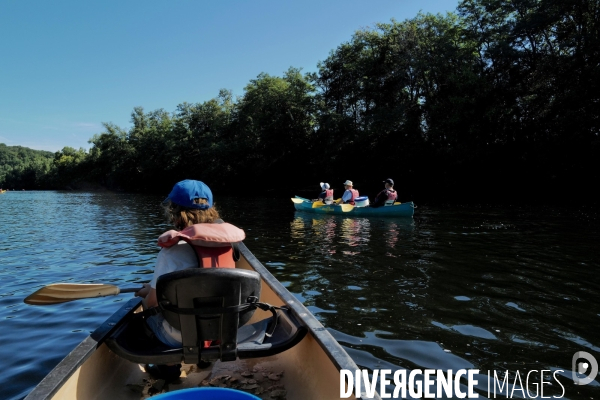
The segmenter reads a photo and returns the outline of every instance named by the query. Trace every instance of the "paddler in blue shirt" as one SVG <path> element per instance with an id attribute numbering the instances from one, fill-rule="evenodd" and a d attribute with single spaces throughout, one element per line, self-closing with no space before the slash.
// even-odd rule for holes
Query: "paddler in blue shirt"
<path id="1" fill-rule="evenodd" d="M 341 200 L 343 204 L 350 204 L 354 205 L 356 201 L 354 201 L 358 196 L 359 198 L 359 194 L 358 190 L 354 189 L 353 188 L 353 182 L 349 180 L 347 180 L 344 184 L 344 186 L 346 190 L 343 195 Z"/>

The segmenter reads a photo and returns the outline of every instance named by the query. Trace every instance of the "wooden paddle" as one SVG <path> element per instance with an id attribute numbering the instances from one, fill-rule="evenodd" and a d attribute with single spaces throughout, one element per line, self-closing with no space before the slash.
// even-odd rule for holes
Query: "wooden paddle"
<path id="1" fill-rule="evenodd" d="M 312 201 L 309 199 L 304 198 L 299 196 L 295 196 L 296 199 L 299 199 L 303 201 L 310 202 Z"/>
<path id="2" fill-rule="evenodd" d="M 294 203 L 298 204 L 307 202 L 312 203 L 312 208 L 316 208 L 321 207 L 325 205 L 321 200 L 313 202 L 311 200 L 296 196 L 296 197 L 291 199 Z"/>
<path id="3" fill-rule="evenodd" d="M 120 293 L 130 293 L 139 291 L 142 287 L 134 288 L 120 288 L 114 285 L 104 284 L 85 284 L 63 283 L 56 283 L 45 286 L 25 298 L 24 303 L 32 305 L 46 305 L 62 303 L 85 298 L 91 298 L 117 295 Z"/>
<path id="4" fill-rule="evenodd" d="M 354 206 L 350 204 L 335 204 L 335 203 L 331 205 L 338 207 L 342 207 L 341 208 L 343 212 L 348 212 L 353 210 Z M 297 196 L 296 197 L 291 199 L 293 202 L 298 204 L 306 202 L 310 202 L 312 201 L 307 199 Z M 312 204 L 312 208 L 314 208 L 326 206 L 322 201 L 317 201 L 319 202 L 313 202 Z M 341 198 L 335 201 L 337 202 L 341 202 Z"/>

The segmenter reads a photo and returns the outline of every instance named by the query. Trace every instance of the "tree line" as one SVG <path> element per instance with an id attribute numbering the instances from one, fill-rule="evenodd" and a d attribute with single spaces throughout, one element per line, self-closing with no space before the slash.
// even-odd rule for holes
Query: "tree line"
<path id="1" fill-rule="evenodd" d="M 90 151 L 66 148 L 55 154 L 50 164 L 38 163 L 34 170 L 25 168 L 0 176 L 6 187 L 19 180 L 37 188 L 76 186 L 79 181 L 94 182 L 112 189 L 165 192 L 179 179 L 192 178 L 204 180 L 216 189 L 266 195 L 279 191 L 318 190 L 318 182 L 327 181 L 339 190 L 346 179 L 353 180 L 358 190 L 376 191 L 384 178 L 393 177 L 402 199 L 442 201 L 528 198 L 581 199 L 592 194 L 591 188 L 600 176 L 597 159 L 600 153 L 600 0 L 462 0 L 455 12 L 444 15 L 421 14 L 401 22 L 394 20 L 357 31 L 348 42 L 340 44 L 311 74 L 292 67 L 279 77 L 263 73 L 249 82 L 239 98 L 224 89 L 213 99 L 200 103 L 181 103 L 172 113 L 161 109 L 149 112 L 138 106 L 133 111 L 129 130 L 105 122 L 104 131 L 90 139 Z"/>
<path id="2" fill-rule="evenodd" d="M 33 188 L 38 189 L 43 187 L 43 181 L 45 177 L 49 175 L 53 165 L 54 153 L 46 151 L 39 151 L 20 146 L 10 146 L 0 143 L 0 188 Z"/>

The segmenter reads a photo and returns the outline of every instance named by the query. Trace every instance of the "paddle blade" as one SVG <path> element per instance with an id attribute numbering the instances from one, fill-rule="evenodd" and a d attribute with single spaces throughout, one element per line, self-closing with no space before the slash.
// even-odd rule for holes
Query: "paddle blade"
<path id="1" fill-rule="evenodd" d="M 340 206 L 343 212 L 348 212 L 353 210 L 354 206 L 355 205 L 349 204 L 341 204 Z"/>
<path id="2" fill-rule="evenodd" d="M 312 201 L 309 199 L 304 198 L 299 196 L 295 196 L 295 198 L 305 201 L 310 202 Z"/>
<path id="3" fill-rule="evenodd" d="M 117 286 L 105 284 L 80 284 L 58 283 L 45 286 L 24 299 L 24 303 L 32 305 L 45 305 L 62 303 L 79 299 L 109 296 L 119 294 L 120 290 Z"/>
<path id="4" fill-rule="evenodd" d="M 46 305 L 57 304 L 67 302 L 74 300 L 75 299 L 63 299 L 57 298 L 36 294 L 35 293 L 24 299 L 24 303 L 31 305 Z"/>
<path id="5" fill-rule="evenodd" d="M 301 199 L 297 198 L 291 198 L 292 201 L 297 204 L 304 203 L 305 201 Z"/>
<path id="6" fill-rule="evenodd" d="M 326 204 L 321 201 L 315 201 L 314 203 L 313 201 L 312 208 L 316 208 L 320 207 L 325 206 L 325 205 Z"/>

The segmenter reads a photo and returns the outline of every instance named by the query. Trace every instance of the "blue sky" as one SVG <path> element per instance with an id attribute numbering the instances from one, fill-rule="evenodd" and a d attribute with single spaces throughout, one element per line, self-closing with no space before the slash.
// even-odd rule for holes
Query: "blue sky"
<path id="1" fill-rule="evenodd" d="M 182 102 L 202 102 L 217 96 L 220 88 L 230 89 L 238 97 L 248 82 L 262 72 L 280 76 L 291 66 L 301 68 L 304 72 L 315 71 L 318 63 L 340 44 L 349 40 L 354 32 L 394 18 L 399 21 L 414 17 L 419 11 L 437 13 L 455 10 L 459 0 L 406 1 L 396 0 L 246 1 L 177 0 L 173 1 L 107 0 L 92 2 L 82 1 L 0 0 L 0 143 L 23 146 L 41 150 L 57 151 L 66 146 L 89 148 L 88 140 L 95 134 L 103 131 L 102 122 L 111 122 L 127 129 L 130 125 L 130 114 L 134 107 L 141 106 L 147 111 L 163 108 L 171 113 Z"/>

